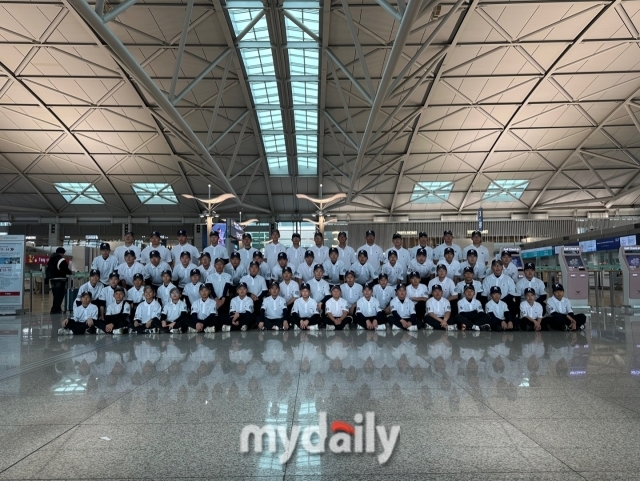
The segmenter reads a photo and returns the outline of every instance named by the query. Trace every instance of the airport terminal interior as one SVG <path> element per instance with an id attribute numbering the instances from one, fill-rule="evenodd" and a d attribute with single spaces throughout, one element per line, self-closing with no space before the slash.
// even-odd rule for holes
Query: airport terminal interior
<path id="1" fill-rule="evenodd" d="M 640 480 L 640 55 L 640 0 L 0 0 L 0 479 L 425 480 Z"/>

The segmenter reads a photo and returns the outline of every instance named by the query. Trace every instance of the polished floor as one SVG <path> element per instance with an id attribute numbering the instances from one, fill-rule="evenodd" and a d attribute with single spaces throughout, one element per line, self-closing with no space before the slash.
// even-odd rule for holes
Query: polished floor
<path id="1" fill-rule="evenodd" d="M 614 480 L 640 479 L 640 316 L 607 312 L 591 314 L 586 333 L 442 333 L 433 331 L 372 333 L 358 331 L 340 332 L 218 333 L 209 335 L 83 336 L 60 338 L 53 336 L 60 319 L 47 316 L 0 317 L 0 479 L 94 479 L 419 480 Z M 388 431 L 396 424 L 401 431 L 391 458 L 382 466 L 376 457 L 383 449 L 376 438 L 375 453 L 332 453 L 327 438 L 325 454 L 310 454 L 299 444 L 286 465 L 279 462 L 284 446 L 278 440 L 275 453 L 270 453 L 266 436 L 263 452 L 240 453 L 240 438 L 244 425 L 305 428 L 316 424 L 323 411 L 330 426 L 336 419 L 353 424 L 357 413 L 375 412 L 375 423 Z"/>

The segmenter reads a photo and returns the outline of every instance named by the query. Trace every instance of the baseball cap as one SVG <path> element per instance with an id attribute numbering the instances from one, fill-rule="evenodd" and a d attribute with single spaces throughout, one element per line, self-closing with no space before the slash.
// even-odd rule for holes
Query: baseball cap
<path id="1" fill-rule="evenodd" d="M 451 247 L 446 247 L 444 250 L 444 254 L 455 254 L 455 250 Z"/>
<path id="2" fill-rule="evenodd" d="M 477 236 L 481 236 L 482 235 L 480 231 L 478 230 L 474 230 L 471 235 L 471 237 Z"/>
<path id="3" fill-rule="evenodd" d="M 402 235 L 399 233 L 397 232 L 393 234 L 392 239 L 402 239 Z"/>
<path id="4" fill-rule="evenodd" d="M 472 255 L 477 257 L 478 255 L 476 250 L 474 249 L 469 249 L 469 251 L 467 251 L 467 257 L 471 256 Z"/>
<path id="5" fill-rule="evenodd" d="M 139 273 L 137 273 L 133 275 L 133 280 L 139 279 L 144 280 L 144 278 L 143 274 Z"/>
<path id="6" fill-rule="evenodd" d="M 300 290 L 307 289 L 305 290 L 310 290 L 310 285 L 307 283 L 302 283 L 300 287 Z"/>
<path id="7" fill-rule="evenodd" d="M 443 232 L 443 236 L 446 235 L 453 235 L 452 231 L 450 230 L 446 230 Z"/>
<path id="8" fill-rule="evenodd" d="M 200 285 L 199 290 L 200 291 L 204 289 L 206 289 L 210 290 L 210 288 L 208 284 L 204 283 Z"/>
<path id="9" fill-rule="evenodd" d="M 306 250 L 308 251 L 305 251 L 304 257 L 306 258 L 307 257 L 313 257 L 311 258 L 315 257 L 314 252 L 310 250 Z"/>
<path id="10" fill-rule="evenodd" d="M 90 277 L 95 275 L 100 276 L 100 271 L 97 269 L 91 269 L 89 273 L 89 275 Z"/>
<path id="11" fill-rule="evenodd" d="M 119 286 L 118 286 L 114 289 L 114 293 L 117 292 L 122 292 L 124 293 L 125 291 L 123 287 Z"/>
<path id="12" fill-rule="evenodd" d="M 420 277 L 420 274 L 416 271 L 410 271 L 408 275 L 409 278 Z"/>
<path id="13" fill-rule="evenodd" d="M 110 250 L 110 244 L 108 243 L 101 243 L 100 246 L 100 250 Z"/>
<path id="14" fill-rule="evenodd" d="M 439 284 L 434 284 L 432 287 L 431 291 L 434 292 L 432 291 L 438 290 L 442 291 L 443 290 L 441 285 Z"/>
<path id="15" fill-rule="evenodd" d="M 126 250 L 124 254 L 125 257 L 131 255 L 134 257 L 136 257 L 136 254 L 134 250 L 132 250 L 128 249 L 130 250 Z"/>
<path id="16" fill-rule="evenodd" d="M 368 258 L 368 252 L 366 250 L 362 249 L 363 250 L 358 251 L 358 257 L 362 255 Z"/>
<path id="17" fill-rule="evenodd" d="M 464 291 L 468 290 L 472 290 L 475 291 L 475 288 L 473 284 L 465 284 L 464 289 Z"/>
<path id="18" fill-rule="evenodd" d="M 340 285 L 336 285 L 338 284 L 331 286 L 331 291 L 338 290 L 340 291 L 341 290 Z"/>
<path id="19" fill-rule="evenodd" d="M 254 267 L 254 266 L 259 268 L 259 263 L 255 261 L 251 261 L 249 264 L 249 267 Z"/>
<path id="20" fill-rule="evenodd" d="M 396 257 L 398 256 L 397 251 L 393 249 L 392 249 L 388 251 L 387 256 L 388 257 L 392 256 L 392 255 Z"/>
<path id="21" fill-rule="evenodd" d="M 152 257 L 161 257 L 161 256 L 158 250 L 152 250 L 149 255 L 150 259 Z"/>
<path id="22" fill-rule="evenodd" d="M 448 270 L 446 265 L 442 264 L 440 264 L 438 265 L 436 270 L 445 269 L 443 270 Z"/>
<path id="23" fill-rule="evenodd" d="M 502 292 L 500 287 L 498 286 L 492 286 L 490 289 L 490 294 L 492 294 L 496 293 L 501 294 Z"/>
<path id="24" fill-rule="evenodd" d="M 532 262 L 528 262 L 524 264 L 524 269 L 530 269 L 535 270 L 535 264 Z"/>
<path id="25" fill-rule="evenodd" d="M 416 252 L 416 256 L 422 255 L 426 256 L 427 254 L 426 249 L 422 248 L 418 248 Z"/>
<path id="26" fill-rule="evenodd" d="M 378 278 L 379 280 L 383 278 L 388 279 L 388 275 L 385 273 L 380 273 L 378 276 Z"/>
<path id="27" fill-rule="evenodd" d="M 279 260 L 283 259 L 287 260 L 288 258 L 287 254 L 284 252 L 279 252 L 277 258 Z"/>
<path id="28" fill-rule="evenodd" d="M 339 254 L 339 251 L 337 247 L 331 247 L 329 250 L 329 254 L 330 254 L 334 253 Z"/>
<path id="29" fill-rule="evenodd" d="M 375 236 L 375 231 L 373 230 L 367 230 L 366 232 L 366 236 Z"/>
<path id="30" fill-rule="evenodd" d="M 511 253 L 509 251 L 505 250 L 504 249 L 501 253 L 501 257 L 506 256 L 511 257 Z"/>
<path id="31" fill-rule="evenodd" d="M 250 233 L 243 233 L 242 238 L 243 239 L 247 238 L 252 239 L 252 237 Z"/>
<path id="32" fill-rule="evenodd" d="M 468 273 L 466 272 L 474 273 L 474 268 L 470 266 L 468 266 L 463 269 L 463 273 Z"/>
<path id="33" fill-rule="evenodd" d="M 178 229 L 177 235 L 180 236 L 187 236 L 187 234 L 186 230 L 182 229 L 180 229 L 179 231 Z"/>
<path id="34" fill-rule="evenodd" d="M 241 258 L 240 254 L 236 251 L 235 251 L 230 254 L 230 258 L 236 258 L 240 259 Z"/>
<path id="35" fill-rule="evenodd" d="M 560 291 L 564 291 L 564 288 L 562 284 L 558 283 L 557 283 L 552 286 L 552 288 L 553 292 Z"/>
<path id="36" fill-rule="evenodd" d="M 524 292 L 525 296 L 527 294 L 534 294 L 535 296 L 535 289 L 529 287 L 525 289 Z"/>
<path id="37" fill-rule="evenodd" d="M 223 264 L 226 263 L 225 259 L 220 257 L 219 257 L 214 260 L 214 264 L 217 264 L 218 262 L 222 262 Z"/>
<path id="38" fill-rule="evenodd" d="M 204 251 L 200 253 L 199 258 L 207 257 L 211 258 L 211 256 L 209 252 L 205 251 Z"/>
<path id="39" fill-rule="evenodd" d="M 318 269 L 322 269 L 324 272 L 324 268 L 322 264 L 315 264 L 313 269 L 314 271 Z"/>
<path id="40" fill-rule="evenodd" d="M 219 237 L 219 232 L 216 230 L 212 230 L 209 235 L 211 236 L 215 236 Z"/>
<path id="41" fill-rule="evenodd" d="M 153 231 L 150 235 L 150 237 L 154 237 L 155 236 L 160 238 L 161 236 L 160 232 L 158 231 Z"/>
<path id="42" fill-rule="evenodd" d="M 190 276 L 196 275 L 200 275 L 201 274 L 199 270 L 200 269 L 194 268 L 190 270 Z"/>
<path id="43" fill-rule="evenodd" d="M 187 256 L 190 258 L 191 258 L 191 255 L 189 251 L 185 250 L 181 252 L 180 257 Z"/>
<path id="44" fill-rule="evenodd" d="M 370 283 L 365 283 L 363 287 L 363 289 L 368 289 L 372 290 L 373 289 L 373 285 Z"/>
<path id="45" fill-rule="evenodd" d="M 285 272 L 293 273 L 292 272 L 292 271 L 291 267 L 287 266 L 282 269 L 283 274 Z"/>
<path id="46" fill-rule="evenodd" d="M 170 269 L 166 269 L 162 271 L 161 275 L 165 275 L 166 274 L 170 276 L 172 275 L 172 271 Z"/>
<path id="47" fill-rule="evenodd" d="M 87 297 L 92 298 L 92 293 L 90 291 L 86 291 L 82 293 L 81 296 L 82 297 L 89 296 Z"/>
<path id="48" fill-rule="evenodd" d="M 419 238 L 424 237 L 428 237 L 428 234 L 426 232 L 422 231 L 421 231 L 418 236 Z"/>
<path id="49" fill-rule="evenodd" d="M 264 256 L 262 252 L 260 251 L 255 251 L 253 254 L 253 258 L 257 258 L 256 257 L 260 258 L 264 258 Z"/>
<path id="50" fill-rule="evenodd" d="M 338 233 L 338 237 L 342 236 L 347 237 L 347 233 L 345 231 L 341 231 Z"/>
<path id="51" fill-rule="evenodd" d="M 354 271 L 352 270 L 347 270 L 344 275 L 346 279 L 346 276 L 351 275 L 355 277 L 356 277 L 356 275 Z"/>
<path id="52" fill-rule="evenodd" d="M 133 231 L 128 231 L 130 232 L 127 232 L 126 231 L 125 236 L 130 236 L 135 237 L 135 235 Z"/>
<path id="53" fill-rule="evenodd" d="M 109 274 L 109 279 L 114 278 L 118 278 L 118 280 L 120 276 L 119 275 L 117 272 L 113 272 Z"/>
<path id="54" fill-rule="evenodd" d="M 406 289 L 406 285 L 401 283 L 397 285 L 395 289 L 397 291 L 401 289 Z"/>
<path id="55" fill-rule="evenodd" d="M 240 282 L 237 287 L 238 289 L 242 287 L 243 288 L 247 289 L 248 287 L 246 283 L 244 282 Z"/>

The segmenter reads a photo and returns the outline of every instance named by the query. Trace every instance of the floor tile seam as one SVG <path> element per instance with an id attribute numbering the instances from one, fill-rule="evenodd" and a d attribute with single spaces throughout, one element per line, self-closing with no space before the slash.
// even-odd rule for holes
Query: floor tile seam
<path id="1" fill-rule="evenodd" d="M 305 352 L 308 346 L 308 342 L 303 343 L 303 349 L 300 356 L 297 375 L 297 380 L 296 389 L 293 402 L 293 407 L 294 411 L 292 414 L 290 424 L 288 427 L 288 432 L 291 432 L 296 415 L 295 410 L 297 405 L 298 395 L 300 387 L 301 377 L 301 367 L 305 354 Z M 283 469 L 282 480 L 285 481 L 287 469 L 289 464 L 284 464 Z M 290 423 L 285 422 L 285 425 Z"/>

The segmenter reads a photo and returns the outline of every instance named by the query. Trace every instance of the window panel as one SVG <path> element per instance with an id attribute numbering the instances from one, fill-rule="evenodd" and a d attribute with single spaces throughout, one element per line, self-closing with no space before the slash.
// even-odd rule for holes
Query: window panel
<path id="1" fill-rule="evenodd" d="M 414 187 L 411 198 L 411 202 L 416 203 L 441 203 L 448 200 L 451 191 L 453 186 L 453 182 L 445 182 L 447 181 L 440 182 L 434 181 L 436 182 L 419 182 L 414 185 Z"/>
<path id="2" fill-rule="evenodd" d="M 528 186 L 530 181 L 522 179 L 516 180 L 512 178 L 508 180 L 493 180 L 483 195 L 483 200 L 486 200 L 490 202 L 513 202 L 520 198 Z"/>
<path id="3" fill-rule="evenodd" d="M 72 204 L 104 204 L 105 202 L 102 196 L 95 186 L 90 183 L 54 183 L 56 188 L 66 201 Z"/>
<path id="4" fill-rule="evenodd" d="M 141 202 L 150 205 L 176 205 L 178 202 L 172 187 L 166 183 L 133 183 L 132 187 Z"/>

